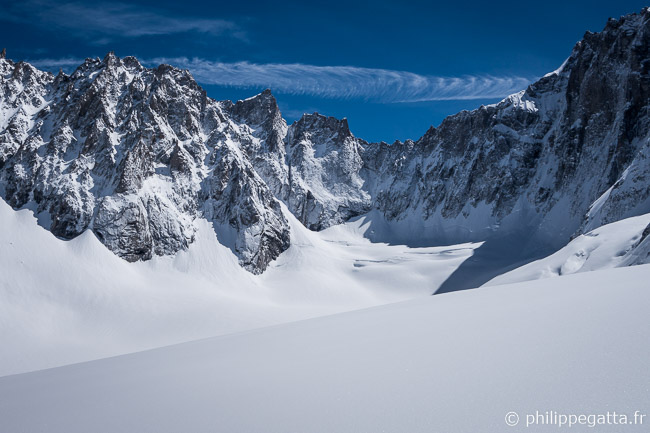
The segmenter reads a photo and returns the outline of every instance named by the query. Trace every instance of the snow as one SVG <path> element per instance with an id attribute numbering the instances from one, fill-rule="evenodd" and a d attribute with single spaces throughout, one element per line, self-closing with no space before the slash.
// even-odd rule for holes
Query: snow
<path id="1" fill-rule="evenodd" d="M 644 230 L 650 223 L 650 213 L 606 225 L 578 237 L 573 240 L 566 246 L 549 256 L 526 265 L 497 277 L 485 284 L 487 286 L 504 284 L 553 277 L 582 272 L 605 269 L 621 266 L 628 266 L 635 257 L 633 249 L 640 239 Z"/>
<path id="2" fill-rule="evenodd" d="M 529 262 L 546 256 L 565 244 L 559 243 L 552 244 L 552 235 L 547 235 L 545 226 L 540 216 L 525 198 L 519 198 L 509 215 L 500 221 L 493 214 L 491 205 L 482 201 L 474 205 L 466 204 L 464 210 L 456 218 L 444 218 L 439 208 L 424 221 L 420 216 L 423 211 L 417 209 L 399 220 L 387 220 L 377 209 L 351 220 L 345 225 L 346 229 L 354 228 L 356 232 L 375 242 L 387 242 L 395 246 L 404 244 L 414 247 L 421 247 L 427 245 L 436 245 L 440 248 L 458 248 L 472 244 L 473 254 L 441 284 L 436 284 L 436 293 L 467 289 L 478 287 L 499 275 Z M 559 213 L 555 216 L 551 211 L 549 221 L 557 233 L 562 229 L 567 235 L 575 231 L 575 227 L 569 229 L 562 227 L 561 217 L 567 213 Z M 542 234 L 536 235 L 530 228 L 538 228 Z M 463 244 L 454 244 L 457 242 L 468 242 Z"/>
<path id="3" fill-rule="evenodd" d="M 645 414 L 650 406 L 648 365 L 650 330 L 647 321 L 650 293 L 646 282 L 650 276 L 650 265 L 641 265 L 447 294 L 193 342 L 71 366 L 0 378 L 0 417 L 4 431 L 56 432 L 217 432 L 428 432 L 501 432 L 525 430 L 526 414 L 548 411 L 570 414 L 626 413 L 630 418 L 637 410 Z M 644 431 L 643 426 L 599 426 L 595 429 L 584 425 L 570 428 L 578 432 Z M 506 426 L 504 418 L 509 411 L 519 412 L 520 424 L 516 429 Z M 558 430 L 557 426 L 530 426 L 526 431 Z"/>
<path id="4" fill-rule="evenodd" d="M 591 219 L 595 215 L 599 213 L 603 206 L 609 198 L 613 189 L 614 189 L 615 185 L 613 185 L 605 191 L 590 207 L 586 215 L 586 219 Z M 626 176 L 625 171 L 622 177 L 625 178 Z"/>
<path id="5" fill-rule="evenodd" d="M 15 140 L 5 146 L 6 157 L 24 145 L 34 158 L 13 159 L 6 183 L 36 197 L 44 192 L 32 185 L 43 182 L 58 193 L 15 212 L 0 199 L 0 431 L 171 431 L 296 432 L 395 431 L 488 432 L 509 430 L 503 419 L 507 412 L 559 411 L 565 414 L 628 413 L 649 408 L 648 288 L 650 252 L 649 140 L 623 116 L 635 106 L 615 83 L 636 83 L 645 16 L 622 19 L 609 25 L 602 36 L 594 36 L 546 78 L 490 107 L 452 117 L 416 143 L 368 144 L 351 136 L 346 121 L 308 114 L 288 128 L 269 92 L 257 96 L 270 103 L 230 110 L 230 103 L 209 102 L 196 86 L 186 86 L 188 73 L 172 69 L 152 97 L 180 103 L 171 110 L 148 110 L 143 126 L 135 117 L 116 122 L 120 102 L 133 103 L 127 86 L 143 92 L 155 72 L 128 68 L 111 54 L 103 61 L 89 60 L 72 75 L 77 98 L 53 84 L 54 76 L 0 59 L 6 103 L 0 109 L 0 127 L 11 125 Z M 118 197 L 141 215 L 154 210 L 135 231 L 148 231 L 161 258 L 130 264 L 108 251 L 90 230 L 67 242 L 40 228 L 73 216 L 75 235 L 89 220 L 92 228 L 107 227 L 103 243 L 119 254 L 119 234 L 129 224 L 110 224 L 122 208 L 114 200 L 116 174 L 101 154 L 77 156 L 90 134 L 69 127 L 90 124 L 116 165 L 132 153 L 120 147 L 119 138 L 152 126 L 154 160 L 139 158 L 157 170 L 140 184 L 137 172 L 123 171 L 129 187 Z M 244 192 L 223 206 L 195 209 L 202 180 L 229 169 L 245 180 L 232 187 Z M 610 107 L 599 112 L 589 97 L 568 80 L 570 71 L 582 71 L 589 88 L 594 74 L 615 76 Z M 74 100 L 88 96 L 89 87 L 104 89 L 84 121 Z M 577 129 L 586 133 L 580 158 L 561 161 Z M 252 203 L 258 223 L 234 226 L 239 206 Z M 250 258 L 270 252 L 273 262 L 254 263 L 253 274 L 240 267 Z M 171 154 L 199 164 L 172 173 Z M 617 151 L 630 160 L 615 183 L 602 173 L 619 173 Z M 598 67 L 582 70 L 582 48 Z M 597 44 L 615 35 L 614 52 Z M 310 227 L 330 227 L 319 233 L 308 231 L 289 210 Z M 59 197 L 73 212 L 54 212 Z M 113 210 L 101 218 L 94 201 L 106 195 L 99 210 Z M 271 151 L 271 138 L 284 140 L 286 146 Z M 619 150 L 621 130 L 632 140 Z M 449 294 L 485 284 L 483 289 Z M 286 200 L 280 214 L 275 200 Z M 289 230 L 292 247 L 284 251 Z M 565 245 L 574 233 L 585 233 Z M 263 237 L 273 229 L 281 235 Z M 224 168 L 214 161 L 233 163 Z"/>
<path id="6" fill-rule="evenodd" d="M 523 99 L 526 95 L 526 91 L 524 90 L 517 93 L 508 96 L 505 100 L 509 102 L 513 108 L 520 110 L 531 112 L 536 112 L 539 110 L 536 106 L 534 101 L 529 99 Z"/>
<path id="7" fill-rule="evenodd" d="M 536 106 L 534 101 L 529 99 L 523 99 L 528 97 L 525 90 L 522 90 L 518 92 L 510 95 L 503 99 L 497 103 L 489 104 L 483 106 L 486 107 L 498 107 L 503 106 L 506 112 L 513 109 L 526 111 L 531 112 L 535 112 L 539 111 L 538 107 Z"/>
<path id="8" fill-rule="evenodd" d="M 352 226 L 339 226 L 317 233 L 307 230 L 283 207 L 291 228 L 292 246 L 261 275 L 255 276 L 241 268 L 235 255 L 217 241 L 213 227 L 206 220 L 198 220 L 196 238 L 187 251 L 145 262 L 128 263 L 112 253 L 89 231 L 70 241 L 60 240 L 38 225 L 31 210 L 14 211 L 0 199 L 0 346 L 0 376 L 111 356 L 202 338 L 419 297 L 428 297 L 468 258 L 479 244 L 465 244 L 452 247 L 418 248 L 369 242 Z"/>

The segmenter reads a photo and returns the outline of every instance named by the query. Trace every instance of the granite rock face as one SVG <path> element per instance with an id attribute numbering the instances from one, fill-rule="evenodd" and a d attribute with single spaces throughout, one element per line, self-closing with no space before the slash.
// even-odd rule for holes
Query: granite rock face
<path id="1" fill-rule="evenodd" d="M 196 217 L 206 217 L 212 221 L 217 231 L 228 232 L 229 245 L 240 258 L 241 264 L 253 272 L 260 272 L 289 245 L 289 227 L 273 194 L 241 150 L 241 137 L 249 127 L 234 120 L 232 103 L 221 103 L 208 98 L 189 73 L 166 65 L 153 69 L 145 68 L 133 57 L 120 59 L 110 53 L 102 60 L 90 58 L 71 75 L 61 74 L 56 76 L 40 71 L 25 63 L 0 59 L 2 127 L 0 138 L 0 168 L 4 199 L 15 208 L 31 207 L 46 227 L 61 238 L 70 239 L 90 228 L 111 251 L 130 261 L 151 258 L 154 254 L 165 255 L 187 248 L 194 238 Z"/>
<path id="2" fill-rule="evenodd" d="M 197 218 L 211 220 L 220 242 L 232 249 L 246 269 L 259 274 L 290 245 L 291 239 L 281 202 L 309 229 L 320 230 L 365 214 L 396 233 L 394 239 L 408 243 L 414 240 L 430 244 L 453 243 L 524 232 L 532 241 L 559 248 L 574 235 L 620 219 L 650 211 L 650 11 L 610 20 L 601 33 L 586 33 L 561 68 L 499 103 L 450 116 L 416 141 L 370 144 L 351 134 L 347 121 L 310 113 L 288 126 L 269 90 L 241 102 L 211 100 L 188 72 L 166 65 L 146 69 L 134 57 L 118 58 L 110 52 L 104 59 L 88 59 L 70 75 L 45 73 L 24 62 L 17 63 L 0 56 L 0 194 L 13 208 L 32 208 L 42 225 L 60 238 L 70 239 L 89 229 L 111 250 L 128 261 L 146 260 L 156 255 L 170 255 L 187 248 L 194 241 Z"/>
<path id="3" fill-rule="evenodd" d="M 650 212 L 649 152 L 650 126 L 649 106 L 650 98 L 650 12 L 644 12 L 609 21 L 602 33 L 587 33 L 560 69 L 547 75 L 518 94 L 514 94 L 497 104 L 450 116 L 415 142 L 370 144 L 364 154 L 364 177 L 368 180 L 375 207 L 389 220 L 423 220 L 436 229 L 432 236 L 446 236 L 453 242 L 482 239 L 494 232 L 524 231 L 558 247 L 574 235 L 626 217 Z"/>
<path id="4" fill-rule="evenodd" d="M 315 113 L 310 115 L 306 114 L 289 127 L 286 140 L 287 146 L 287 163 L 289 170 L 289 194 L 282 197 L 293 214 L 307 227 L 313 230 L 320 230 L 366 212 L 371 209 L 371 198 L 368 192 L 363 188 L 364 182 L 359 173 L 363 164 L 361 155 L 365 142 L 354 137 L 351 133 L 346 119 L 340 120 Z"/>

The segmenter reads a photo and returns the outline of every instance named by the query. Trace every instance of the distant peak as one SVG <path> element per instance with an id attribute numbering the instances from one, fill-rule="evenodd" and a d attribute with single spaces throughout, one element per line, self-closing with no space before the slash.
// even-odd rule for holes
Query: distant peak
<path id="1" fill-rule="evenodd" d="M 427 130 L 423 136 L 422 135 L 421 140 L 426 140 L 434 136 L 436 132 L 436 129 L 432 124 Z"/>
<path id="2" fill-rule="evenodd" d="M 326 116 L 317 112 L 311 113 L 313 114 L 306 113 L 298 120 L 294 122 L 294 125 L 299 128 L 326 128 L 330 130 L 338 132 L 342 136 L 353 136 L 349 128 L 347 117 L 341 119 L 331 116 Z"/>
<path id="3" fill-rule="evenodd" d="M 251 100 L 264 101 L 264 103 L 271 103 L 271 105 L 277 105 L 276 97 L 272 94 L 271 90 L 267 88 L 268 89 L 266 89 L 260 93 L 248 99 Z"/>
<path id="4" fill-rule="evenodd" d="M 106 65 L 111 66 L 115 64 L 119 59 L 115 54 L 114 51 L 109 51 L 105 56 L 102 62 L 106 64 Z"/>
<path id="5" fill-rule="evenodd" d="M 134 67 L 141 68 L 142 66 L 141 64 L 137 58 L 133 56 L 127 56 L 123 58 L 122 57 L 122 61 L 126 66 L 130 67 Z"/>
<path id="6" fill-rule="evenodd" d="M 5 59 L 6 57 L 6 47 L 5 49 L 4 47 L 0 53 L 0 59 Z"/>
<path id="7" fill-rule="evenodd" d="M 271 119 L 281 116 L 277 101 L 272 94 L 270 89 L 265 89 L 263 92 L 245 100 L 240 100 L 235 103 L 233 107 L 234 113 L 240 117 L 248 119 L 251 123 L 258 124 L 270 119 Z"/>
<path id="8" fill-rule="evenodd" d="M 277 105 L 277 102 L 275 97 L 272 93 L 270 89 L 267 88 L 267 89 L 256 95 L 246 99 L 242 102 L 249 101 L 256 101 L 259 103 L 271 103 L 271 105 Z M 239 101 L 237 102 L 241 102 L 243 101 Z"/>

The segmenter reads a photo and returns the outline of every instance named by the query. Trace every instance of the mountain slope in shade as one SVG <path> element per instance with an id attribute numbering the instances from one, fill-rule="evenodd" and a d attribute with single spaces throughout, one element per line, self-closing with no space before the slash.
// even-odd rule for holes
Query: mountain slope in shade
<path id="1" fill-rule="evenodd" d="M 526 415 L 553 410 L 563 414 L 600 414 L 608 411 L 633 417 L 636 410 L 645 414 L 650 403 L 647 361 L 650 357 L 650 328 L 647 323 L 650 293 L 647 289 L 650 265 L 599 271 L 438 296 L 189 343 L 134 354 L 26 374 L 0 378 L 0 417 L 6 430 L 54 433 L 136 431 L 177 432 L 334 432 L 504 432 L 514 430 L 549 431 L 558 425 L 526 426 Z M 644 431 L 645 425 L 596 425 L 598 432 Z M 511 411 L 519 412 L 520 424 L 515 429 L 506 425 L 504 416 Z M 576 424 L 570 431 L 591 432 L 595 428 Z"/>
<path id="2" fill-rule="evenodd" d="M 586 33 L 562 67 L 497 104 L 447 117 L 438 128 L 432 128 L 417 142 L 371 145 L 364 156 L 367 179 L 378 209 L 397 227 L 402 221 L 411 228 L 406 240 L 417 240 L 423 233 L 435 241 L 483 240 L 519 232 L 531 237 L 526 250 L 560 248 L 574 235 L 623 218 L 650 212 L 649 152 L 650 116 L 648 109 L 650 82 L 650 12 L 609 21 L 601 33 Z"/>
<path id="3" fill-rule="evenodd" d="M 487 249 L 510 237 L 519 239 L 520 257 L 528 259 L 548 254 L 566 244 L 571 237 L 621 219 L 650 212 L 650 112 L 650 11 L 609 21 L 601 33 L 586 33 L 561 68 L 499 103 L 451 116 L 418 140 L 393 143 L 367 143 L 351 134 L 347 122 L 313 113 L 287 126 L 270 91 L 237 103 L 209 99 L 188 72 L 167 65 L 146 69 L 133 57 L 120 59 L 110 53 L 103 59 L 89 59 L 71 75 L 43 73 L 26 63 L 0 59 L 0 195 L 15 209 L 30 208 L 38 215 L 40 224 L 62 239 L 71 239 L 90 229 L 112 252 L 129 261 L 147 260 L 157 255 L 173 255 L 188 248 L 196 238 L 198 220 L 210 221 L 219 241 L 234 252 L 243 268 L 260 274 L 292 244 L 288 221 L 281 208 L 281 202 L 307 229 L 322 230 L 365 214 L 371 220 L 370 239 L 412 245 L 438 245 L 487 240 Z"/>
<path id="4" fill-rule="evenodd" d="M 646 214 L 626 219 L 600 227 L 576 238 L 567 245 L 548 257 L 533 262 L 498 276 L 484 285 L 491 286 L 567 275 L 582 272 L 650 263 L 650 214 Z"/>

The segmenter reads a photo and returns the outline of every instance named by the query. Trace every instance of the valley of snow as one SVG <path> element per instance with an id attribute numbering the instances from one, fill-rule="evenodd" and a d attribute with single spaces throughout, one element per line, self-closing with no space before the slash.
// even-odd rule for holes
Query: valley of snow
<path id="1" fill-rule="evenodd" d="M 285 209 L 291 227 L 292 245 L 261 275 L 253 275 L 242 268 L 231 251 L 217 242 L 215 232 L 206 221 L 201 221 L 196 242 L 185 252 L 144 262 L 128 263 L 111 252 L 89 231 L 70 241 L 60 240 L 38 225 L 30 210 L 14 211 L 0 199 L 0 376 L 111 356 L 197 339 L 429 295 L 434 292 L 479 244 L 464 244 L 451 247 L 411 248 L 370 242 L 362 236 L 364 229 L 363 219 L 318 232 L 308 231 Z"/>
<path id="2" fill-rule="evenodd" d="M 648 372 L 650 329 L 648 325 L 650 265 L 640 265 L 446 294 L 219 337 L 75 365 L 0 378 L 0 417 L 4 431 L 37 433 L 112 432 L 263 432 L 267 433 L 330 432 L 448 433 L 528 431 L 617 432 L 647 432 L 650 407 L 650 376 Z M 631 421 L 635 412 L 646 415 L 644 425 L 606 425 L 588 426 L 526 425 L 528 415 L 551 410 L 563 414 L 625 414 Z M 513 410 L 519 414 L 519 426 L 507 427 L 504 416 Z"/>
<path id="3" fill-rule="evenodd" d="M 346 120 L 308 113 L 288 126 L 270 89 L 240 102 L 212 100 L 187 71 L 167 65 L 147 69 L 135 57 L 86 59 L 71 75 L 50 73 L 0 56 L 0 432 L 408 432 L 512 432 L 506 413 L 519 412 L 520 431 L 534 412 L 589 416 L 610 413 L 650 416 L 649 336 L 650 278 L 650 7 L 640 13 L 609 20 L 602 33 L 586 33 L 561 68 L 498 103 L 450 116 L 416 140 L 369 143 L 353 135 Z M 650 418 L 642 425 L 572 426 L 571 431 L 647 431 Z M 535 425 L 532 432 L 559 428 L 555 425 Z"/>
<path id="4" fill-rule="evenodd" d="M 440 247 L 412 248 L 368 241 L 370 227 L 379 228 L 364 217 L 318 232 L 308 230 L 283 208 L 291 227 L 292 245 L 261 275 L 253 275 L 239 266 L 236 255 L 217 241 L 215 233 L 207 221 L 200 222 L 198 239 L 188 250 L 173 257 L 158 257 L 146 262 L 128 263 L 105 248 L 90 231 L 70 241 L 60 240 L 38 225 L 30 210 L 14 211 L 0 199 L 0 345 L 0 376 L 26 372 L 139 351 L 204 338 L 415 298 L 426 298 L 454 278 L 471 279 L 485 267 L 493 266 L 501 257 L 487 257 L 487 263 L 476 262 L 482 243 Z M 579 237 L 552 255 L 496 277 L 487 286 L 647 262 L 650 238 L 640 239 L 650 220 L 649 214 L 606 225 Z M 506 255 L 506 250 L 490 250 L 487 254 Z"/>

